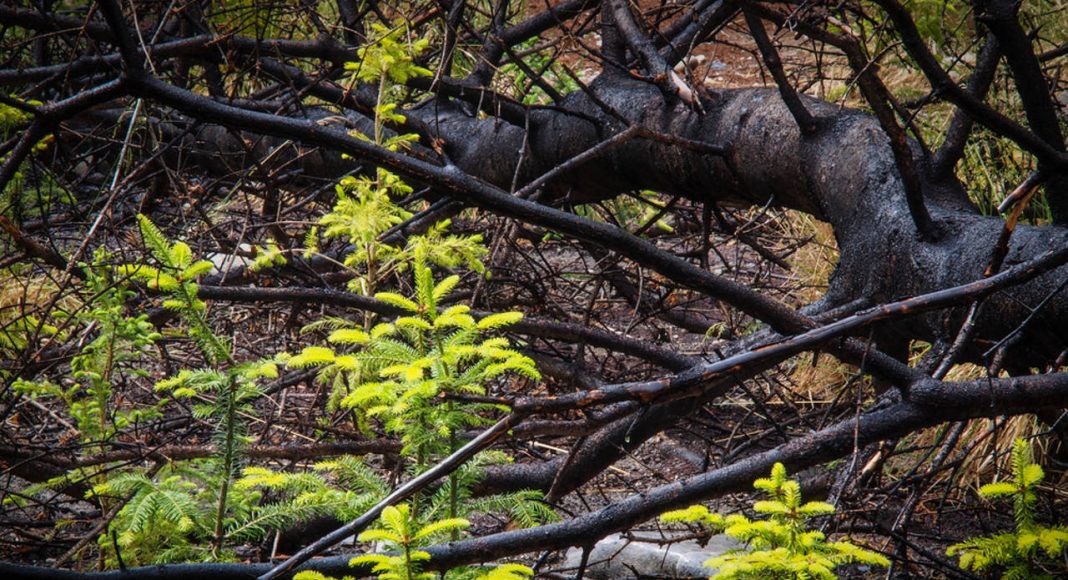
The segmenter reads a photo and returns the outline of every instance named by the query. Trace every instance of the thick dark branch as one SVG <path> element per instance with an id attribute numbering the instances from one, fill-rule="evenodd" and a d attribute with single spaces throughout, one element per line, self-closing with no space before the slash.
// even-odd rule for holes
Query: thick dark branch
<path id="1" fill-rule="evenodd" d="M 62 33 L 71 32 L 83 32 L 93 38 L 113 43 L 114 37 L 107 24 L 94 20 L 87 21 L 79 17 L 64 16 L 32 10 L 14 7 L 10 4 L 0 5 L 0 20 L 6 24 L 44 32 Z"/>
<path id="2" fill-rule="evenodd" d="M 1015 80 L 1016 90 L 1019 95 L 1030 127 L 1044 141 L 1059 152 L 1065 152 L 1065 143 L 1055 105 L 1045 76 L 1033 50 L 1032 42 L 1016 18 L 1019 3 L 1008 0 L 978 0 L 976 19 L 986 24 L 998 42 Z M 1039 167 L 1052 173 L 1051 178 L 1046 184 L 1047 199 L 1054 222 L 1060 224 L 1068 224 L 1068 167 Z"/>
<path id="3" fill-rule="evenodd" d="M 98 5 L 111 31 L 123 60 L 127 77 L 136 78 L 145 75 L 145 54 L 136 48 L 136 42 L 132 33 L 127 25 L 121 8 L 115 0 L 97 0 Z"/>
<path id="4" fill-rule="evenodd" d="M 693 396 L 710 385 L 727 386 L 722 382 L 740 379 L 802 352 L 815 349 L 833 339 L 848 335 L 879 321 L 908 316 L 969 302 L 1005 288 L 1025 282 L 1050 271 L 1068 262 L 1068 246 L 1052 251 L 1030 262 L 968 284 L 876 307 L 780 341 L 761 345 L 749 351 L 718 361 L 700 365 L 669 379 L 607 386 L 601 390 L 547 398 L 518 399 L 513 406 L 517 411 L 530 414 L 574 409 L 632 400 L 645 404 Z M 919 379 L 921 375 L 913 370 L 910 381 L 898 386 L 907 389 L 908 383 Z"/>
<path id="5" fill-rule="evenodd" d="M 963 157 L 968 138 L 974 125 L 974 119 L 965 110 L 958 108 L 954 113 L 943 144 L 932 156 L 930 172 L 936 176 L 948 178 L 952 176 L 956 163 Z M 974 71 L 967 85 L 967 92 L 977 99 L 983 101 L 995 77 L 1001 54 L 996 39 L 993 35 L 989 35 L 979 53 Z"/>
<path id="6" fill-rule="evenodd" d="M 654 488 L 573 520 L 529 529 L 505 532 L 428 548 L 432 556 L 429 568 L 442 570 L 462 565 L 491 561 L 524 553 L 585 545 L 594 539 L 627 529 L 667 511 L 730 493 L 749 490 L 755 478 L 766 476 L 774 463 L 781 462 L 792 472 L 840 458 L 872 442 L 899 437 L 923 428 L 965 419 L 1023 413 L 1036 408 L 1068 406 L 1068 374 L 1060 373 L 1019 378 L 989 379 L 958 383 L 945 383 L 931 380 L 915 386 L 909 401 L 894 402 L 764 452 L 703 474 Z M 246 579 L 267 569 L 267 565 L 221 565 L 215 564 L 159 566 L 94 574 L 75 573 L 0 563 L 0 573 L 13 580 L 126 579 L 130 580 L 182 578 L 193 575 L 214 580 Z M 308 567 L 336 575 L 345 573 L 349 556 L 313 560 Z"/>
<path id="7" fill-rule="evenodd" d="M 893 159 L 877 125 L 869 117 L 809 99 L 804 104 L 832 127 L 814 138 L 803 139 L 778 95 L 766 90 L 720 91 L 716 105 L 704 117 L 667 105 L 658 90 L 646 84 L 625 79 L 609 79 L 597 89 L 617 109 L 638 98 L 649 101 L 643 111 L 628 110 L 641 124 L 695 141 L 721 144 L 727 156 L 710 156 L 676 145 L 631 138 L 554 183 L 554 192 L 572 192 L 577 199 L 593 199 L 630 186 L 681 194 L 699 201 L 779 205 L 807 211 L 832 224 L 842 253 L 839 268 L 827 300 L 832 306 L 866 296 L 886 302 L 904 294 L 921 294 L 975 279 L 971 266 L 983 264 L 1002 227 L 999 221 L 975 216 L 960 186 L 928 189 L 943 224 L 951 228 L 952 241 L 935 245 L 897 235 L 913 229 L 898 222 L 901 216 L 909 218 Z M 621 230 L 518 199 L 465 174 L 385 152 L 348 138 L 336 128 L 228 107 L 159 83 L 161 89 L 195 117 L 314 144 L 387 165 L 466 202 L 597 243 L 686 286 L 741 305 L 753 294 L 730 283 L 720 287 L 720 279 Z M 449 156 L 459 166 L 505 188 L 516 175 L 517 152 L 526 134 L 520 129 L 451 112 L 445 104 L 439 109 L 418 111 L 419 116 L 439 128 Z M 605 138 L 581 116 L 545 110 L 532 112 L 530 142 L 533 154 L 522 164 L 520 182 L 528 181 L 600 143 Z M 1037 303 L 1044 296 L 1043 283 L 989 305 L 978 336 L 982 340 L 1010 330 L 1025 315 L 1020 304 Z M 1029 260 L 1064 235 L 1062 231 L 1026 227 L 1015 236 L 1009 262 Z M 757 298 L 743 310 L 783 313 L 776 326 L 787 336 L 804 330 L 809 323 L 791 310 L 767 306 L 769 301 Z M 934 340 L 945 323 L 931 316 L 900 331 Z M 210 145 L 224 151 L 232 137 L 217 125 Z M 595 107 L 572 94 L 568 105 L 587 117 Z M 317 175 L 341 174 L 349 164 L 321 168 Z M 1059 298 L 1051 304 L 1051 316 L 1062 316 L 1066 307 Z M 264 139 L 255 151 L 268 151 L 281 141 Z M 913 256 L 912 260 L 892 259 L 891 254 Z M 209 167 L 219 155 L 203 160 Z"/>
<path id="8" fill-rule="evenodd" d="M 442 168 L 398 154 L 351 136 L 344 132 L 312 122 L 282 117 L 231 107 L 151 78 L 136 82 L 133 89 L 140 96 L 155 99 L 199 119 L 340 150 L 381 165 L 424 183 L 433 183 L 456 198 L 504 215 L 549 228 L 579 238 L 597 242 L 665 275 L 679 283 L 729 303 L 785 333 L 791 334 L 809 325 L 803 317 L 793 310 L 742 285 L 707 272 L 615 227 L 587 220 L 569 213 L 513 197 L 450 166 Z"/>
<path id="9" fill-rule="evenodd" d="M 1068 155 L 1053 146 L 1041 137 L 997 111 L 978 98 L 962 88 L 951 78 L 928 48 L 909 13 L 897 0 L 877 0 L 878 4 L 889 14 L 906 49 L 928 79 L 934 91 L 943 95 L 986 127 L 1013 140 L 1022 147 L 1038 157 L 1040 161 L 1058 170 L 1068 169 Z"/>
<path id="10" fill-rule="evenodd" d="M 887 407 L 866 412 L 855 420 L 850 420 L 799 438 L 774 449 L 688 479 L 655 488 L 597 511 L 563 523 L 497 534 L 442 546 L 431 550 L 434 566 L 446 567 L 514 555 L 518 549 L 528 552 L 588 544 L 592 539 L 627 529 L 666 511 L 729 493 L 749 490 L 754 479 L 765 476 L 775 462 L 782 462 L 793 472 L 841 457 L 869 443 L 904 435 L 919 429 L 950 421 L 1023 412 L 1039 407 L 1068 405 L 1068 373 L 1012 379 L 981 380 L 967 383 L 925 382 L 914 389 L 912 401 L 894 403 Z"/>
<path id="11" fill-rule="evenodd" d="M 518 408 L 529 402 L 540 412 L 559 404 L 561 409 L 576 405 L 597 405 L 610 401 L 636 401 L 646 406 L 653 399 L 658 400 L 636 418 L 621 420 L 594 436 L 576 452 L 577 457 L 561 466 L 547 465 L 519 469 L 521 481 L 547 490 L 550 482 L 562 482 L 553 489 L 559 494 L 570 492 L 617 459 L 698 406 L 700 401 L 714 400 L 733 386 L 775 363 L 804 350 L 814 348 L 826 339 L 859 329 L 877 321 L 914 315 L 922 311 L 967 302 L 1038 276 L 1068 259 L 1068 246 L 1060 250 L 992 277 L 865 311 L 800 336 L 764 344 L 744 353 L 697 367 L 670 380 L 611 386 L 572 395 L 564 395 L 551 400 L 537 399 L 516 402 Z M 827 344 L 831 351 L 844 360 L 858 365 L 862 363 L 880 370 L 879 374 L 890 382 L 903 386 L 927 380 L 918 371 L 893 365 L 884 354 L 869 349 L 861 342 L 854 340 L 839 345 Z M 701 388 L 700 396 L 695 399 L 675 398 L 696 387 Z"/>
<path id="12" fill-rule="evenodd" d="M 803 134 L 812 134 L 817 128 L 816 121 L 802 103 L 796 91 L 785 74 L 778 52 L 765 31 L 763 22 L 752 10 L 743 8 L 743 12 L 749 29 L 763 58 L 763 62 L 770 72 L 786 105 L 797 122 Z"/>

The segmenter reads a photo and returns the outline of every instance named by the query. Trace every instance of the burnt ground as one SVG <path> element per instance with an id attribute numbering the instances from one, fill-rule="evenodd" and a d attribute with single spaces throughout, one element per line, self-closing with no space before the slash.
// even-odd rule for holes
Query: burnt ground
<path id="1" fill-rule="evenodd" d="M 479 307 L 525 309 L 531 316 L 590 325 L 698 357 L 715 357 L 728 339 L 758 331 L 751 321 L 633 266 L 593 258 L 584 247 L 537 230 L 507 230 L 508 220 L 482 217 L 460 226 L 490 233 L 508 231 L 489 259 L 493 276 L 487 282 L 465 281 Z M 559 503 L 561 514 L 586 512 L 656 485 L 693 475 L 724 461 L 774 447 L 795 434 L 813 430 L 849 415 L 875 396 L 875 388 L 827 356 L 800 358 L 737 388 L 721 401 L 704 406 Z M 670 207 L 663 221 L 674 231 L 649 230 L 660 247 L 694 258 L 711 269 L 800 307 L 820 294 L 835 259 L 833 241 L 825 227 L 794 213 L 727 210 L 728 229 L 714 221 L 705 229 L 700 209 L 667 197 L 659 199 Z M 958 466 L 927 485 L 908 529 L 908 551 L 915 565 L 908 571 L 919 577 L 946 577 L 944 547 L 967 536 L 1007 529 L 1006 513 L 975 499 L 974 486 L 997 473 L 997 461 L 978 461 L 975 454 L 959 457 Z M 101 514 L 74 497 L 52 495 L 27 507 L 4 506 L 0 558 L 46 565 L 83 538 Z M 888 553 L 901 548 L 886 538 L 912 488 L 901 484 L 913 460 L 932 451 L 936 438 L 900 442 L 903 456 L 887 464 L 882 473 L 840 498 L 839 515 L 824 528 Z M 259 305 L 252 307 L 216 302 L 211 308 L 216 331 L 236 338 L 238 351 L 247 359 L 297 349 L 322 336 L 299 334 L 300 327 L 325 315 L 352 316 L 353 312 L 326 304 L 295 306 Z M 308 421 L 325 406 L 326 389 L 309 379 L 278 392 L 257 404 L 259 415 L 249 431 L 259 445 L 326 439 L 362 439 L 342 413 L 333 413 L 327 426 Z M 694 77 L 710 87 L 752 86 L 766 83 L 746 33 L 737 21 L 726 28 L 721 44 L 699 49 L 689 62 Z M 593 370 L 607 381 L 629 381 L 662 376 L 665 371 L 648 363 L 612 355 L 595 347 L 532 339 L 525 345 L 531 352 L 557 356 Z M 76 433 L 49 417 L 61 413 L 43 401 L 21 406 L 4 426 L 11 440 L 47 459 L 61 445 L 76 441 Z M 163 423 L 143 426 L 124 438 L 122 446 L 149 448 L 178 444 L 195 446 L 210 441 L 210 426 L 177 411 Z M 147 368 L 148 377 L 130 377 L 125 395 L 127 404 L 154 400 L 151 384 L 182 366 L 193 350 L 185 339 L 169 338 L 163 342 L 165 364 Z M 544 437 L 507 443 L 517 462 L 544 461 L 563 456 L 574 443 L 572 437 Z M 800 473 L 808 499 L 825 498 L 843 472 L 841 464 Z M 637 305 L 623 298 L 601 272 L 617 272 L 646 295 Z M 232 207 L 213 234 L 240 240 L 240 217 L 253 208 Z M 754 496 L 735 493 L 708 504 L 720 512 L 748 509 Z M 665 309 L 713 329 L 712 333 L 689 331 L 655 317 Z M 633 217 L 634 208 L 601 205 L 585 210 L 605 221 Z M 475 521 L 479 533 L 507 528 L 507 520 L 491 516 Z M 567 376 L 555 376 L 540 388 L 552 393 L 568 390 Z M 976 437 L 1002 440 L 1017 427 L 1003 424 Z M 248 281 L 267 286 L 285 283 L 269 271 Z M 1050 482 L 1053 512 L 1064 499 L 1064 487 Z M 9 492 L 21 489 L 26 481 L 8 472 L 4 488 Z M 804 63 L 809 54 L 801 47 L 783 52 L 786 59 Z M 303 468 L 312 458 L 270 463 L 275 467 Z M 1064 472 L 1050 467 L 1047 482 L 1063 481 Z M 240 553 L 249 560 L 265 557 L 263 548 Z M 812 94 L 827 94 L 835 88 L 813 84 Z M 634 529 L 636 533 L 657 531 L 655 522 Z M 196 251 L 219 250 L 203 239 Z M 843 577 L 874 577 L 856 569 Z"/>

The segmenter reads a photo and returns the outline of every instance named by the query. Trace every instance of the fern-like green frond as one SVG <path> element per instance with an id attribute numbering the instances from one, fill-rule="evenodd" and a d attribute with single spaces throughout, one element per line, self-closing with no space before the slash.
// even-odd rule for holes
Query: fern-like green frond
<path id="1" fill-rule="evenodd" d="M 471 525 L 468 520 L 461 518 L 449 518 L 432 522 L 419 529 L 413 537 L 413 541 L 419 542 L 441 536 L 453 531 L 458 531 L 466 529 Z"/>
<path id="2" fill-rule="evenodd" d="M 690 523 L 699 524 L 715 531 L 721 531 L 726 523 L 724 517 L 717 513 L 711 512 L 707 507 L 700 505 L 694 505 L 685 509 L 666 512 L 660 515 L 660 520 L 665 523 Z"/>
<path id="3" fill-rule="evenodd" d="M 980 487 L 979 492 L 983 497 L 990 498 L 1010 497 L 1016 494 L 1018 488 L 1013 483 L 1007 482 L 996 482 L 994 483 L 986 484 Z"/>
<path id="4" fill-rule="evenodd" d="M 335 354 L 333 350 L 325 347 L 315 346 L 308 346 L 303 349 L 301 353 L 288 359 L 287 366 L 291 368 L 304 368 L 329 364 L 335 360 Z"/>
<path id="5" fill-rule="evenodd" d="M 342 344 L 346 345 L 363 344 L 368 343 L 371 339 L 370 335 L 361 329 L 355 328 L 342 328 L 333 331 L 326 340 L 333 344 Z"/>
<path id="6" fill-rule="evenodd" d="M 520 321 L 523 317 L 522 312 L 504 312 L 493 314 L 485 317 L 478 321 L 478 330 L 493 330 L 512 325 Z"/>
<path id="7" fill-rule="evenodd" d="M 420 311 L 419 305 L 400 294 L 392 292 L 378 292 L 374 297 L 378 300 L 410 312 L 417 313 Z"/>
<path id="8" fill-rule="evenodd" d="M 534 570 L 524 565 L 513 563 L 506 563 L 494 567 L 484 574 L 478 576 L 476 580 L 527 580 L 534 576 Z"/>
<path id="9" fill-rule="evenodd" d="M 171 249 L 171 245 L 168 239 L 156 225 L 146 216 L 142 214 L 138 214 L 137 218 L 142 238 L 146 246 L 155 258 L 166 265 L 171 267 L 175 267 L 172 256 Z"/>

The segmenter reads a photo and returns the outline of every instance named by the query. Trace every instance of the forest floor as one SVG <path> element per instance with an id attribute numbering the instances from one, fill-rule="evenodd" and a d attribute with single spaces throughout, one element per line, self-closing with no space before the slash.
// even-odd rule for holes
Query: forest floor
<path id="1" fill-rule="evenodd" d="M 717 358 L 726 338 L 758 332 L 755 324 L 689 292 L 672 289 L 655 275 L 632 266 L 594 262 L 578 243 L 533 230 L 501 240 L 487 260 L 494 275 L 471 290 L 479 307 L 507 309 L 522 305 L 529 315 L 604 329 L 696 357 Z M 558 504 L 559 512 L 569 515 L 590 511 L 649 488 L 697 474 L 729 457 L 745 456 L 780 445 L 791 434 L 816 429 L 854 414 L 878 389 L 829 357 L 807 357 L 786 363 L 694 412 Z M 902 483 L 937 446 L 935 429 L 900 444 L 911 450 L 888 463 L 864 488 L 841 498 L 838 517 L 825 525 L 829 533 L 843 533 L 887 552 L 905 547 L 925 564 L 911 571 L 919 576 L 944 577 L 952 563 L 944 556 L 946 545 L 976 534 L 1006 528 L 1008 515 L 990 510 L 974 496 L 975 485 L 999 471 L 996 464 L 985 457 L 1035 425 L 1026 419 L 976 424 L 974 453 L 923 491 Z M 828 226 L 791 212 L 725 209 L 723 222 L 703 220 L 702 209 L 678 200 L 659 200 L 673 208 L 662 229 L 649 228 L 657 245 L 681 255 L 696 256 L 710 269 L 799 308 L 823 293 L 837 256 Z M 78 497 L 58 493 L 25 507 L 7 503 L 0 511 L 0 560 L 50 565 L 93 531 L 102 514 Z M 248 433 L 257 445 L 279 445 L 335 439 L 366 440 L 346 414 L 334 412 L 326 423 L 311 421 L 325 409 L 329 389 L 309 378 L 259 400 Z M 243 306 L 216 301 L 210 308 L 215 331 L 234 338 L 236 350 L 249 358 L 299 350 L 308 340 L 299 328 L 327 316 L 353 316 L 352 312 L 328 304 Z M 78 451 L 77 434 L 60 409 L 29 399 L 4 421 L 5 444 L 17 443 L 30 465 L 57 465 L 50 460 L 68 460 Z M 711 89 L 766 84 L 749 38 L 734 22 L 718 44 L 700 50 L 690 60 L 693 77 Z M 610 355 L 592 347 L 531 341 L 530 350 L 560 356 L 595 371 L 607 381 L 632 381 L 663 376 L 663 370 Z M 173 446 L 198 446 L 210 443 L 211 426 L 187 413 L 178 414 L 131 433 L 119 446 L 147 450 Z M 145 377 L 130 377 L 124 396 L 128 403 L 159 400 L 151 385 L 182 367 L 194 349 L 188 340 L 168 337 L 161 341 L 162 364 L 144 369 Z M 545 461 L 566 455 L 575 438 L 547 436 L 525 441 L 508 441 L 505 446 L 517 462 Z M 227 207 L 212 209 L 217 225 L 209 234 L 228 240 L 242 239 L 242 215 L 258 213 L 263 207 L 242 206 L 239 196 Z M 825 499 L 843 471 L 838 465 L 801 472 L 807 499 Z M 619 270 L 657 299 L 641 307 L 621 299 L 600 274 Z M 909 526 L 909 543 L 894 547 L 884 539 L 913 490 L 924 496 Z M 630 205 L 601 204 L 584 209 L 598 219 L 620 221 L 633 227 L 645 205 L 632 199 Z M 688 332 L 654 317 L 666 309 L 709 325 L 711 333 Z M 481 216 L 457 223 L 461 228 L 492 233 L 509 231 L 507 219 Z M 726 514 L 749 507 L 754 494 L 731 494 L 709 504 L 712 509 Z M 9 466 L 2 486 L 10 498 L 30 482 Z M 487 533 L 508 528 L 507 519 L 488 517 L 475 520 L 476 532 Z M 555 376 L 539 387 L 547 395 L 568 389 L 566 377 Z M 269 545 L 244 549 L 239 555 L 250 560 L 271 556 Z M 810 86 L 812 94 L 825 97 L 840 88 L 830 83 Z M 784 58 L 802 61 L 812 57 L 801 47 L 783 51 Z M 646 536 L 661 531 L 661 525 L 652 521 L 631 531 Z M 245 280 L 265 287 L 280 283 L 267 273 Z M 306 465 L 318 457 L 274 462 L 276 468 Z M 1064 471 L 1049 474 L 1048 482 L 1064 481 Z M 181 215 L 181 206 L 157 209 Z M 50 282 L 29 280 L 22 287 Z M 80 564 L 92 568 L 92 555 Z M 844 576 L 872 577 L 859 571 Z M 306 542 L 316 534 L 304 529 Z M 68 234 L 76 246 L 77 231 Z"/>

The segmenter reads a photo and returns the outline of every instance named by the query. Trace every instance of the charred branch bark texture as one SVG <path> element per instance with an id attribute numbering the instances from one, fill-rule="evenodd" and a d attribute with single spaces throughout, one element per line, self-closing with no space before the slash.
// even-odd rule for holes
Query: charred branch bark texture
<path id="1" fill-rule="evenodd" d="M 907 10 L 895 0 L 877 0 L 936 95 L 959 106 L 945 145 L 933 158 L 907 136 L 908 123 L 858 41 L 755 3 L 745 5 L 745 19 L 779 89 L 699 90 L 687 84 L 672 65 L 736 13 L 735 2 L 698 0 L 667 26 L 650 22 L 625 0 L 568 0 L 508 28 L 506 1 L 495 4 L 485 35 L 466 29 L 463 15 L 474 7 L 461 1 L 436 7 L 429 18 L 442 18 L 448 30 L 438 76 L 409 82 L 410 88 L 431 94 L 394 129 L 419 133 L 424 145 L 402 154 L 353 137 L 349 128 L 368 128 L 376 97 L 338 82 L 340 65 L 356 54 L 324 33 L 311 41 L 261 40 L 232 35 L 167 38 L 149 49 L 117 0 L 100 0 L 86 20 L 0 6 L 0 19 L 27 29 L 59 35 L 72 31 L 111 51 L 59 65 L 42 58 L 29 69 L 0 70 L 0 84 L 50 86 L 65 75 L 86 91 L 41 107 L 25 105 L 34 118 L 26 133 L 3 144 L 1 191 L 42 136 L 63 126 L 83 128 L 109 116 L 91 108 L 127 96 L 155 105 L 150 122 L 215 177 L 261 164 L 268 158 L 299 167 L 302 176 L 332 179 L 367 165 L 388 168 L 423 186 L 436 211 L 451 212 L 468 205 L 571 236 L 653 271 L 664 278 L 742 312 L 772 329 L 734 343 L 720 361 L 706 361 L 642 340 L 575 324 L 528 317 L 510 330 L 550 342 L 576 342 L 650 361 L 675 375 L 611 385 L 586 374 L 570 393 L 483 398 L 512 406 L 513 414 L 387 500 L 399 500 L 416 485 L 444 474 L 530 416 L 573 414 L 567 419 L 531 421 L 527 434 L 559 428 L 582 435 L 567 458 L 491 471 L 480 491 L 537 486 L 554 500 L 577 488 L 695 408 L 799 353 L 827 351 L 896 387 L 860 415 L 685 480 L 658 487 L 571 521 L 433 547 L 433 567 L 444 568 L 537 550 L 582 545 L 676 507 L 746 488 L 778 461 L 794 470 L 844 456 L 859 447 L 947 421 L 1068 407 L 1068 375 L 1058 373 L 962 383 L 939 382 L 855 337 L 870 334 L 879 345 L 973 338 L 962 359 L 987 363 L 992 350 L 1019 369 L 1062 365 L 1067 325 L 1068 231 L 1059 225 L 1006 227 L 1001 219 L 981 216 L 951 174 L 975 121 L 1015 141 L 1039 159 L 1057 224 L 1068 221 L 1068 157 L 1039 61 L 1010 1 L 993 0 L 976 3 L 991 35 L 967 90 L 957 85 L 925 43 Z M 841 256 L 826 297 L 802 312 L 618 228 L 558 208 L 647 188 L 709 205 L 771 206 L 799 210 L 831 224 Z M 529 106 L 492 90 L 496 70 L 522 41 L 596 8 L 602 20 L 601 77 L 564 96 L 542 82 L 552 106 Z M 805 97 L 792 86 L 763 22 L 783 24 L 842 49 L 874 116 Z M 198 295 L 214 301 L 324 303 L 394 316 L 396 310 L 376 300 L 323 288 L 261 288 L 204 284 Z M 47 460 L 25 450 L 0 448 L 0 455 L 16 475 L 110 461 L 202 456 L 203 446 L 114 451 L 93 459 Z M 283 97 L 278 108 L 268 108 L 254 98 L 226 99 L 219 69 L 235 63 L 256 68 L 280 83 L 264 93 Z M 1002 54 L 1012 70 L 1028 122 L 1027 128 L 983 102 Z M 124 578 L 201 576 L 236 578 L 265 573 L 268 565 L 207 565 L 141 569 L 119 572 Z M 288 448 L 250 447 L 249 457 L 304 458 L 308 452 L 395 451 L 396 443 L 380 440 Z M 68 259 L 1 217 L 1 225 L 23 254 L 70 273 L 77 257 Z M 483 47 L 468 79 L 449 78 L 453 53 L 461 38 Z M 374 519 L 373 509 L 273 572 L 280 575 Z M 879 306 L 819 324 L 808 314 L 863 300 Z M 206 65 L 210 97 L 187 88 L 188 59 Z M 346 2 L 340 11 L 349 40 L 361 38 L 364 14 Z M 65 578 L 67 573 L 0 564 L 0 572 L 14 578 Z M 348 558 L 328 558 L 311 565 L 337 575 L 346 572 Z M 643 294 L 621 277 L 609 277 L 619 291 L 638 304 Z M 346 113 L 300 105 L 306 94 L 336 105 Z M 183 71 L 173 83 L 156 66 L 173 58 Z M 319 73 L 289 63 L 304 58 L 327 65 Z M 701 323 L 675 317 L 676 324 L 699 332 Z M 961 311 L 981 298 L 984 307 Z M 266 209 L 279 214 L 277 198 Z"/>
<path id="2" fill-rule="evenodd" d="M 832 224 L 842 257 L 825 301 L 834 305 L 866 297 L 878 302 L 965 284 L 980 277 L 1001 232 L 1002 220 L 979 215 L 956 182 L 925 182 L 923 195 L 940 230 L 939 243 L 927 243 L 916 236 L 901 180 L 888 140 L 875 119 L 807 98 L 805 107 L 827 125 L 815 136 L 803 137 L 788 108 L 775 92 L 763 89 L 723 90 L 709 96 L 704 116 L 670 105 L 655 88 L 642 82 L 616 79 L 594 86 L 601 99 L 648 129 L 726 148 L 727 156 L 704 156 L 684 147 L 645 139 L 632 139 L 611 148 L 573 174 L 560 177 L 554 191 L 570 191 L 571 199 L 596 200 L 633 187 L 667 191 L 708 203 L 772 204 L 804 211 Z M 446 151 L 459 168 L 506 188 L 512 181 L 525 133 L 521 128 L 476 120 L 440 105 L 418 113 L 435 126 L 448 145 Z M 586 119 L 599 118 L 611 122 L 582 94 L 570 96 L 568 105 L 583 116 L 546 111 L 532 113 L 528 145 L 533 152 L 518 171 L 524 183 L 600 143 L 596 126 Z M 1062 269 L 990 299 L 978 324 L 980 342 L 1000 339 L 1050 293 L 1065 273 Z M 476 205 L 577 234 L 603 245 L 613 242 L 585 224 L 537 218 L 552 212 L 521 203 L 465 194 L 460 195 Z M 1058 227 L 1020 226 L 1014 235 L 1005 264 L 1018 264 L 1068 242 L 1068 232 Z M 1031 362 L 1055 356 L 1060 342 L 1049 344 L 1050 329 L 1062 328 L 1068 309 L 1068 297 L 1058 296 L 1045 307 L 1048 328 L 1033 327 L 1017 352 Z M 954 322 L 935 312 L 903 325 L 888 322 L 880 332 L 931 340 L 944 335 Z M 768 307 L 766 320 L 795 325 L 795 315 L 780 316 L 779 307 Z M 641 262 L 644 249 L 631 247 L 630 240 L 621 240 L 623 255 Z M 342 173 L 344 164 L 321 165 L 316 174 Z M 418 176 L 432 182 L 438 170 L 424 166 Z M 687 274 L 672 269 L 670 275 L 683 283 L 694 274 L 686 267 Z M 252 154 L 277 144 L 267 139 Z M 731 296 L 733 305 L 745 304 L 748 298 Z M 646 103 L 642 108 L 627 107 L 634 99 Z M 708 289 L 704 282 L 693 279 L 693 288 Z"/>
<path id="3" fill-rule="evenodd" d="M 950 421 L 991 416 L 1039 407 L 1068 405 L 1068 374 L 1049 374 L 1022 378 L 985 380 L 963 383 L 947 383 L 931 380 L 912 386 L 909 400 L 901 401 L 887 396 L 882 406 L 866 412 L 858 418 L 845 421 L 719 469 L 652 489 L 602 509 L 565 522 L 524 530 L 506 532 L 429 548 L 431 569 L 444 569 L 542 550 L 586 545 L 593 539 L 623 530 L 666 511 L 725 494 L 748 489 L 753 480 L 766 474 L 774 463 L 781 462 L 793 471 L 841 457 L 869 443 L 900 436 L 921 428 Z M 88 574 L 1 564 L 0 571 L 9 579 L 63 580 L 76 577 L 90 580 L 122 577 L 133 580 L 195 576 L 214 579 L 249 578 L 268 571 L 270 565 L 208 564 L 142 568 L 98 574 Z M 314 560 L 308 567 L 330 574 L 352 573 L 346 556 Z"/>

